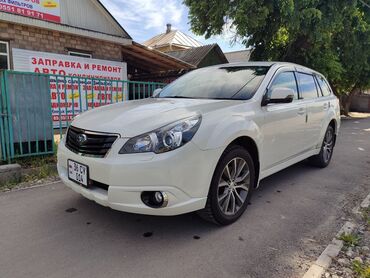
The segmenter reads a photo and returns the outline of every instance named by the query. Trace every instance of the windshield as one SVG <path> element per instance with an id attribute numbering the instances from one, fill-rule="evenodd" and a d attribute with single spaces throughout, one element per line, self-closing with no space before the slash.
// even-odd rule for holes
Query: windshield
<path id="1" fill-rule="evenodd" d="M 244 100 L 249 99 L 254 95 L 269 69 L 269 67 L 255 66 L 224 66 L 220 67 L 212 67 L 195 70 L 183 76 L 164 88 L 157 97 L 160 98 L 184 98 L 207 99 L 231 99 Z"/>

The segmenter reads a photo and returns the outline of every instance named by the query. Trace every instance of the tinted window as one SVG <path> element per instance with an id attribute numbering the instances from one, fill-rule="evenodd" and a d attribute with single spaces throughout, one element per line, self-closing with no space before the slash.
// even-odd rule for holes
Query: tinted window
<path id="1" fill-rule="evenodd" d="M 232 67 L 225 66 L 221 67 L 212 67 L 195 70 L 183 76 L 164 88 L 158 97 L 161 98 L 190 98 L 213 99 L 249 99 L 254 95 L 269 69 L 269 67 L 260 67 L 250 66 Z"/>
<path id="2" fill-rule="evenodd" d="M 296 80 L 293 72 L 283 72 L 277 75 L 277 76 L 273 81 L 271 86 L 270 87 L 269 94 L 271 94 L 272 90 L 275 88 L 288 88 L 293 90 L 294 92 L 294 99 L 298 99 L 298 92 Z"/>
<path id="3" fill-rule="evenodd" d="M 315 78 L 311 75 L 309 74 L 299 73 L 297 74 L 298 78 L 300 94 L 301 98 L 306 99 L 311 99 L 316 98 L 318 97 L 316 85 L 314 79 Z"/>
<path id="4" fill-rule="evenodd" d="M 329 96 L 331 94 L 331 90 L 329 86 L 325 80 L 320 76 L 317 76 L 317 79 L 322 92 L 323 96 Z"/>

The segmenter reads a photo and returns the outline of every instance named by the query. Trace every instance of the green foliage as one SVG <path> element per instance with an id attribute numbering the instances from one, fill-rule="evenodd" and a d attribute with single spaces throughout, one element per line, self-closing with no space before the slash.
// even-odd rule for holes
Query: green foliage
<path id="1" fill-rule="evenodd" d="M 11 162 L 15 163 L 20 164 L 23 169 L 29 169 L 28 174 L 22 176 L 20 180 L 11 180 L 4 184 L 0 182 L 0 192 L 4 190 L 9 190 L 17 186 L 21 183 L 28 183 L 32 184 L 34 182 L 47 178 L 57 176 L 57 173 L 55 165 L 57 161 L 56 153 L 53 155 L 40 156 L 20 158 Z M 57 146 L 55 146 L 56 151 Z"/>
<path id="2" fill-rule="evenodd" d="M 4 184 L 0 182 L 0 192 L 5 190 L 9 190 L 18 186 L 19 184 L 24 183 L 29 183 L 31 184 L 37 181 L 51 177 L 56 177 L 58 173 L 57 172 L 55 167 L 51 164 L 46 164 L 44 163 L 40 166 L 34 166 L 37 168 L 35 168 L 27 175 L 22 176 L 20 180 L 21 181 L 10 181 Z"/>
<path id="3" fill-rule="evenodd" d="M 357 276 L 355 277 L 364 278 L 370 278 L 370 266 L 366 264 L 361 264 L 360 262 L 356 261 L 354 261 L 352 265 L 352 269 L 353 269 Z"/>
<path id="4" fill-rule="evenodd" d="M 362 215 L 363 221 L 368 225 L 370 225 L 370 208 L 365 208 L 367 209 L 362 209 L 361 213 Z"/>
<path id="5" fill-rule="evenodd" d="M 344 233 L 338 238 L 343 241 L 345 246 L 348 247 L 353 247 L 358 245 L 360 240 L 360 239 L 357 235 L 351 234 L 346 234 Z"/>
<path id="6" fill-rule="evenodd" d="M 196 33 L 208 37 L 222 33 L 224 25 L 230 25 L 235 29 L 236 35 L 246 46 L 254 49 L 252 56 L 252 60 L 275 60 L 295 62 L 315 69 L 328 77 L 335 90 L 339 94 L 350 92 L 355 89 L 370 88 L 370 9 L 357 0 L 216 0 L 183 0 L 190 10 L 189 17 L 192 29 Z"/>
<path id="7" fill-rule="evenodd" d="M 54 155 L 36 156 L 32 156 L 23 158 L 15 159 L 13 162 L 18 164 L 22 166 L 22 168 L 30 168 L 41 167 L 45 165 L 45 164 L 49 164 L 56 163 L 57 159 L 55 153 Z"/>

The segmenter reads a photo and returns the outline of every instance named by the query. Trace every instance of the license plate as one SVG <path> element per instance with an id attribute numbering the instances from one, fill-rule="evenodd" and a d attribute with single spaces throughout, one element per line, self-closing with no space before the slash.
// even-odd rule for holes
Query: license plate
<path id="1" fill-rule="evenodd" d="M 85 187 L 89 186 L 88 185 L 88 166 L 81 164 L 71 160 L 68 160 L 68 178 L 73 181 Z"/>

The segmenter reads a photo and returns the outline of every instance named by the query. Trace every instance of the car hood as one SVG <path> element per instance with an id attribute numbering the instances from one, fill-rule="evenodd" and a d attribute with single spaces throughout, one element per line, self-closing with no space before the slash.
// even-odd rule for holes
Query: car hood
<path id="1" fill-rule="evenodd" d="M 240 103 L 240 101 L 230 100 L 191 99 L 180 99 L 150 98 L 145 100 L 130 101 L 106 106 L 91 110 L 80 115 L 72 122 L 73 126 L 86 130 L 92 131 L 112 133 L 117 133 L 124 137 L 133 137 L 156 129 L 176 121 L 198 114 L 205 114 L 220 109 Z"/>

